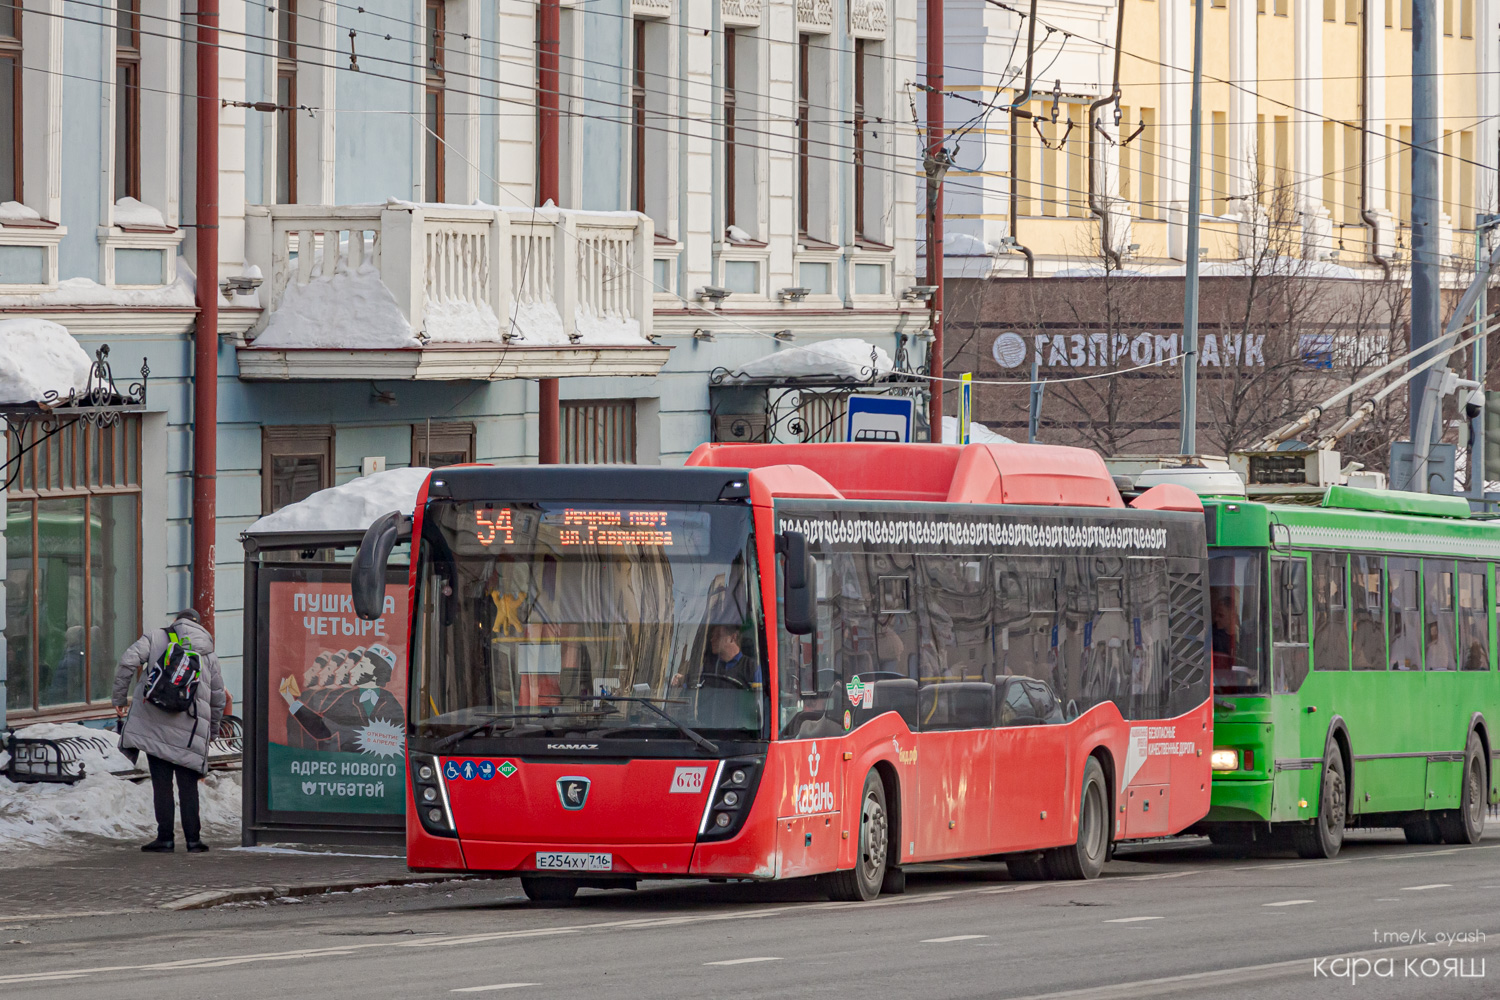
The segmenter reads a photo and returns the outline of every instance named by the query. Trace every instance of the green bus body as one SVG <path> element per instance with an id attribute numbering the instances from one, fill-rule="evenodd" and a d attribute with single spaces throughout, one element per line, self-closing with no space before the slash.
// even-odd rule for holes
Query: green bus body
<path id="1" fill-rule="evenodd" d="M 1210 811 L 1202 828 L 1212 832 L 1224 824 L 1303 822 L 1317 817 L 1325 754 L 1334 749 L 1344 758 L 1350 826 L 1401 826 L 1435 811 L 1459 809 L 1468 740 L 1475 733 L 1482 743 L 1489 802 L 1498 801 L 1491 728 L 1500 724 L 1500 678 L 1496 672 L 1496 564 L 1500 562 L 1500 523 L 1471 518 L 1462 499 L 1332 487 L 1320 506 L 1204 498 L 1210 550 L 1215 676 L 1214 747 L 1236 752 L 1236 769 L 1214 771 Z"/>

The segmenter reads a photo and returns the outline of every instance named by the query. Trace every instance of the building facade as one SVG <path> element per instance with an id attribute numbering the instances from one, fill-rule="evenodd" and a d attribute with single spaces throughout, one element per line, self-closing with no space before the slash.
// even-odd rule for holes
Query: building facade
<path id="1" fill-rule="evenodd" d="M 383 0 L 359 6 L 325 0 L 290 0 L 273 8 L 236 1 L 222 4 L 220 61 L 216 636 L 229 690 L 240 698 L 242 531 L 261 514 L 380 467 L 537 460 L 537 378 L 560 378 L 564 461 L 677 463 L 713 434 L 709 378 L 779 353 L 812 353 L 823 340 L 857 338 L 898 358 L 919 356 L 927 308 L 907 293 L 915 281 L 915 138 L 904 108 L 917 45 L 914 0 L 623 0 L 563 5 L 561 205 L 537 206 L 537 5 L 517 0 Z M 118 383 L 149 367 L 146 406 L 112 426 L 34 440 L 8 436 L 3 711 L 9 722 L 106 716 L 114 660 L 139 631 L 190 602 L 193 382 L 197 40 L 181 0 L 129 0 L 100 9 L 29 0 L 0 29 L 0 81 L 11 84 L 12 127 L 1 130 L 0 318 L 56 321 L 90 352 L 107 343 Z"/>

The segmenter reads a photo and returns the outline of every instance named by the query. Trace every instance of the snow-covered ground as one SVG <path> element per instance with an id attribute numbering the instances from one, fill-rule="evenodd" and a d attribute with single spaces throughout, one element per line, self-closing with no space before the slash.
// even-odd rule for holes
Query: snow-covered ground
<path id="1" fill-rule="evenodd" d="M 49 783 L 19 784 L 0 777 L 0 868 L 33 862 L 38 850 L 76 852 L 102 841 L 148 841 L 156 835 L 150 781 L 137 783 L 113 776 L 109 771 L 130 769 L 132 765 L 118 750 L 116 733 L 72 724 L 38 724 L 18 730 L 19 735 L 46 738 L 85 736 L 105 740 L 109 750 L 84 752 L 85 778 L 71 785 Z M 241 776 L 239 772 L 213 772 L 199 785 L 204 838 L 210 842 L 238 841 L 241 811 Z M 6 762 L 6 755 L 0 751 L 0 766 Z"/>

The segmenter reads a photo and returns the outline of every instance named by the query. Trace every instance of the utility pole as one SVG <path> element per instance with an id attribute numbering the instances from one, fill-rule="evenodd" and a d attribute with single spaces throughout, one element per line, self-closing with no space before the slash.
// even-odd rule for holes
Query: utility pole
<path id="1" fill-rule="evenodd" d="M 1411 93 L 1412 135 L 1410 188 L 1412 195 L 1411 245 L 1412 255 L 1410 345 L 1413 350 L 1437 341 L 1440 329 L 1440 304 L 1437 116 L 1438 106 L 1437 48 L 1442 44 L 1437 0 L 1412 0 L 1412 62 Z M 1429 441 L 1417 441 L 1419 416 L 1431 369 L 1418 374 L 1409 382 L 1409 424 L 1413 453 L 1426 452 Z M 1430 353 L 1414 355 L 1409 364 L 1414 368 L 1430 359 Z M 1425 483 L 1410 486 L 1425 493 Z M 1441 428 L 1440 420 L 1431 425 Z"/>
<path id="2" fill-rule="evenodd" d="M 197 316 L 194 337 L 192 519 L 192 607 L 199 613 L 206 628 L 213 630 L 215 606 L 218 331 L 219 117 L 219 0 L 199 0 L 196 15 L 196 101 L 195 247 Z"/>
<path id="3" fill-rule="evenodd" d="M 540 0 L 538 8 L 538 141 L 539 145 L 537 191 L 537 203 L 560 205 L 559 156 L 560 130 L 560 0 Z M 559 380 L 555 378 L 538 379 L 538 464 L 558 464 L 560 460 L 560 419 Z"/>
<path id="4" fill-rule="evenodd" d="M 942 443 L 944 348 L 943 325 L 944 261 L 943 248 L 943 201 L 942 183 L 951 159 L 944 146 L 944 0 L 926 0 L 927 105 L 926 110 L 927 147 L 924 155 L 927 201 L 927 264 L 928 282 L 933 288 L 930 304 L 932 339 L 929 367 L 931 376 L 928 411 L 931 443 Z"/>
<path id="5" fill-rule="evenodd" d="M 1194 48 L 1191 102 L 1191 122 L 1185 275 L 1183 335 L 1184 341 L 1180 450 L 1183 456 L 1196 455 L 1196 417 L 1198 350 L 1198 317 L 1201 180 L 1201 95 L 1204 17 L 1207 0 L 1199 0 L 1195 5 Z"/>

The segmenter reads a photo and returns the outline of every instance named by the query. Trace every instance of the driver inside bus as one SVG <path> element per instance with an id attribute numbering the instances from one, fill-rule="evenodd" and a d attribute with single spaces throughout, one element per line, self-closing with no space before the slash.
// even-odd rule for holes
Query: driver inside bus
<path id="1" fill-rule="evenodd" d="M 742 650 L 740 630 L 736 625 L 716 624 L 710 626 L 708 632 L 708 649 L 712 656 L 706 657 L 693 686 L 702 687 L 713 682 L 708 678 L 721 677 L 729 679 L 727 686 L 759 689 L 762 684 L 762 674 L 759 663 Z M 671 683 L 675 688 L 681 686 L 689 680 L 681 672 L 673 676 Z"/>

